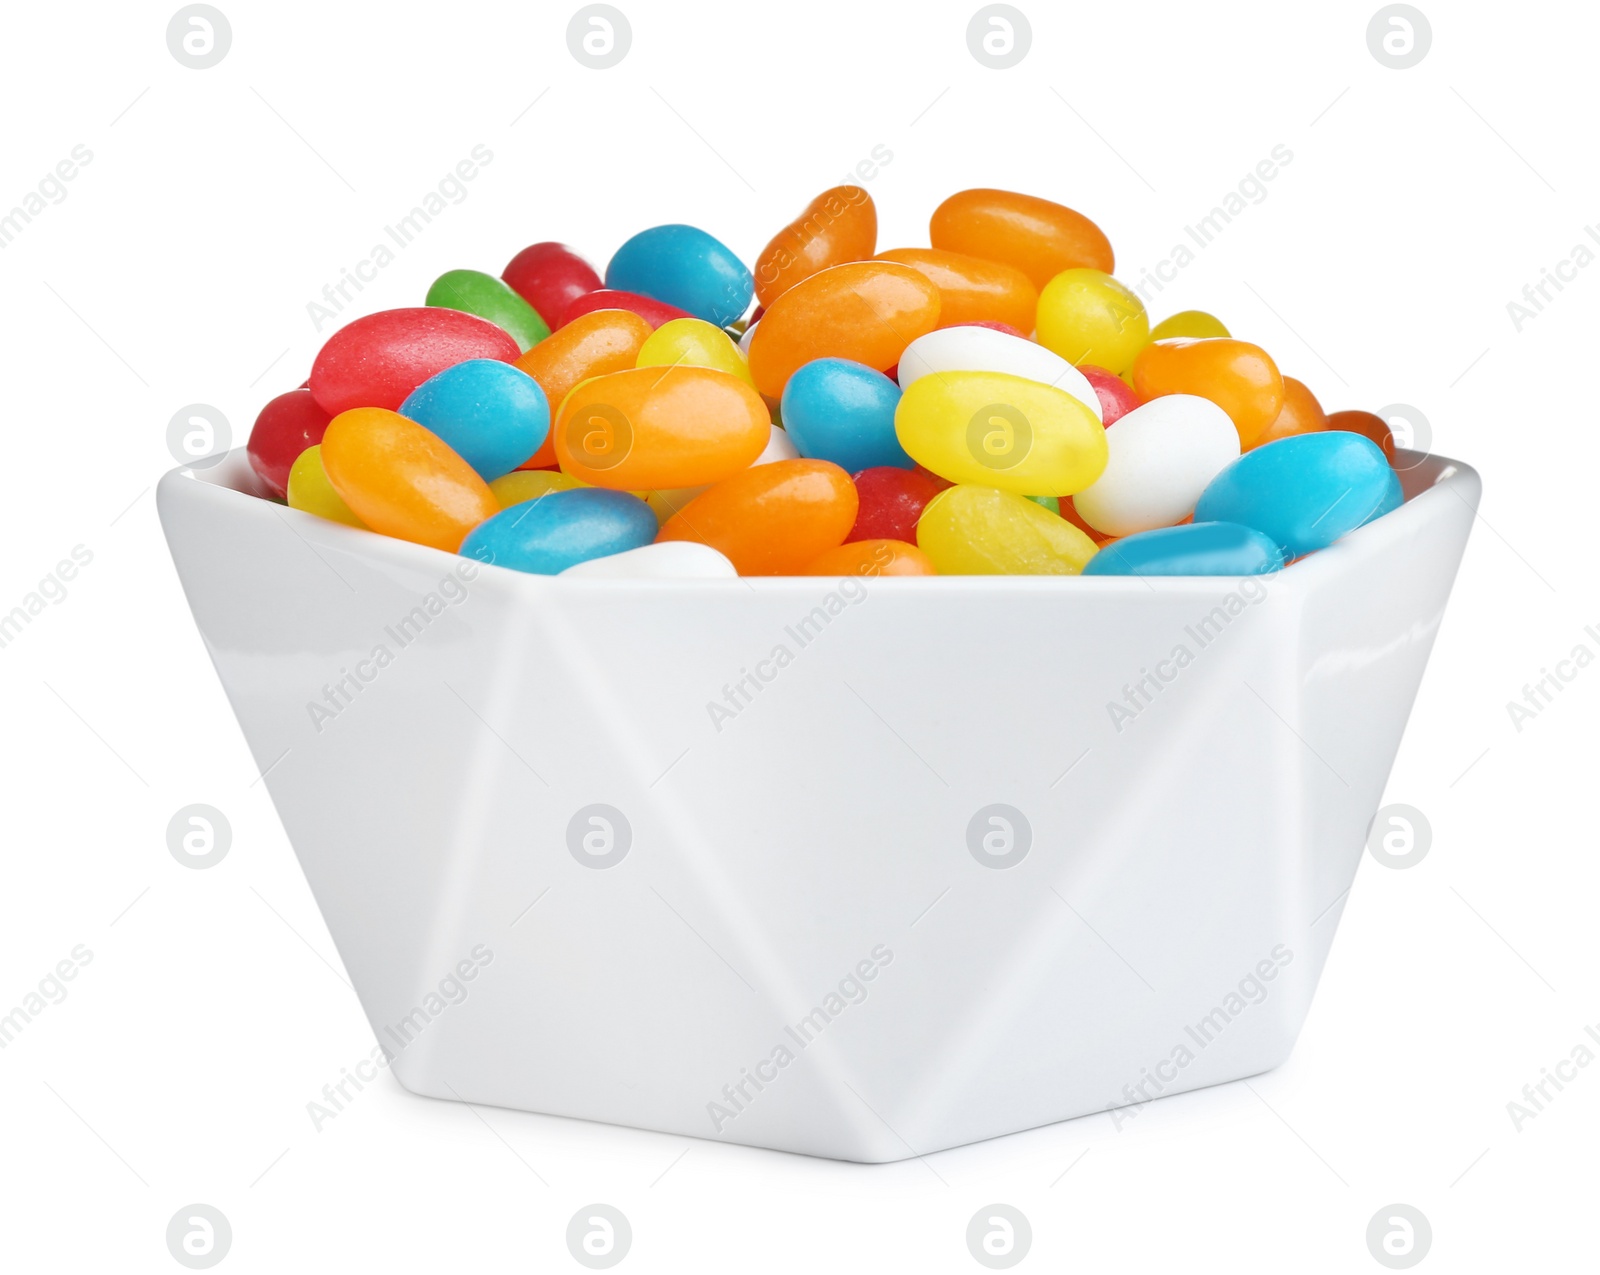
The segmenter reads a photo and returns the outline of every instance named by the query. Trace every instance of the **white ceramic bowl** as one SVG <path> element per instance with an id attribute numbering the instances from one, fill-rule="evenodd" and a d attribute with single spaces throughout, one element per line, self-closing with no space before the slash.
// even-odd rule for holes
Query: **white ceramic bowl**
<path id="1" fill-rule="evenodd" d="M 1467 540 L 1480 485 L 1470 467 L 1412 455 L 1404 507 L 1272 578 L 799 578 L 640 582 L 527 576 L 338 525 L 255 498 L 242 450 L 210 470 L 170 472 L 157 489 L 161 519 L 195 618 L 363 1006 L 400 1082 L 424 1094 L 853 1160 L 886 1162 L 1262 1072 L 1287 1057 L 1309 1006 Z"/>

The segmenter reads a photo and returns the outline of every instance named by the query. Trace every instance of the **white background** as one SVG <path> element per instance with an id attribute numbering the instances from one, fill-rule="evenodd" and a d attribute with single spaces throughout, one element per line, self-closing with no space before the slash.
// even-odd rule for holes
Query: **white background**
<path id="1" fill-rule="evenodd" d="M 11 7 L 0 52 L 0 209 L 12 206 L 79 143 L 94 153 L 75 181 L 0 254 L 5 456 L 0 611 L 17 603 L 78 544 L 94 559 L 0 656 L 7 826 L 0 906 L 0 1013 L 17 1003 L 79 943 L 94 959 L 0 1054 L 0 1260 L 7 1270 L 178 1270 L 162 1238 L 175 1209 L 198 1200 L 222 1209 L 235 1233 L 223 1270 L 576 1270 L 563 1236 L 575 1208 L 602 1199 L 626 1212 L 636 1239 L 622 1270 L 975 1271 L 963 1230 L 980 1205 L 1005 1200 L 1032 1219 L 1031 1270 L 1376 1271 L 1363 1236 L 1374 1211 L 1397 1200 L 1422 1209 L 1435 1231 L 1425 1270 L 1592 1268 L 1600 1065 L 1591 1066 L 1518 1132 L 1505 1107 L 1600 1023 L 1595 937 L 1594 713 L 1600 670 L 1584 669 L 1551 707 L 1516 731 L 1505 706 L 1597 626 L 1594 362 L 1600 266 L 1587 268 L 1518 333 L 1506 306 L 1600 222 L 1594 143 L 1594 6 L 1425 4 L 1434 46 L 1413 70 L 1379 66 L 1364 35 L 1375 3 L 1024 5 L 1034 47 L 1014 70 L 986 70 L 966 49 L 971 3 L 650 4 L 624 0 L 634 46 L 614 70 L 579 67 L 564 41 L 572 5 L 219 3 L 232 23 L 233 48 L 215 69 L 187 70 L 167 52 L 165 4 Z M 1272 1075 L 1158 1102 L 1118 1131 L 1106 1114 L 890 1167 L 861 1167 L 408 1096 L 387 1075 L 317 1133 L 305 1106 L 373 1041 L 188 615 L 157 524 L 151 486 L 167 467 L 166 422 L 188 402 L 217 405 L 242 439 L 262 402 L 301 381 L 320 342 L 305 306 L 480 142 L 494 160 L 360 299 L 361 311 L 413 304 L 447 267 L 498 269 L 527 242 L 568 239 L 598 263 L 642 226 L 688 220 L 753 258 L 774 230 L 881 144 L 894 157 L 871 182 L 886 246 L 925 244 L 927 214 L 950 191 L 987 184 L 1055 197 L 1098 220 L 1132 281 L 1280 142 L 1293 163 L 1150 308 L 1210 308 L 1337 408 L 1413 403 L 1433 422 L 1434 448 L 1480 468 L 1486 499 L 1385 799 L 1424 810 L 1435 835 L 1428 858 L 1405 872 L 1365 860 L 1297 1052 Z M 205 872 L 179 866 L 164 843 L 170 815 L 193 801 L 222 808 L 234 827 L 229 857 Z"/>

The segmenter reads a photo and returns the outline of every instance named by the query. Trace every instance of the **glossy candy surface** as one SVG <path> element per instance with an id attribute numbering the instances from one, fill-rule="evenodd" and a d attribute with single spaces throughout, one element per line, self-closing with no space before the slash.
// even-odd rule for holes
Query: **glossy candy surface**
<path id="1" fill-rule="evenodd" d="M 995 487 L 1021 495 L 1067 495 L 1087 487 L 1100 476 L 1107 458 L 1106 432 L 1092 411 L 1077 398 L 1043 383 L 995 372 L 950 372 L 918 379 L 905 391 L 895 415 L 896 432 L 907 453 L 924 466 L 949 480 Z"/>
<path id="2" fill-rule="evenodd" d="M 809 277 L 778 297 L 754 328 L 748 349 L 751 372 L 761 394 L 778 399 L 790 376 L 803 364 L 825 357 L 846 358 L 883 372 L 896 364 L 908 344 L 938 326 L 940 307 L 938 289 L 921 273 L 897 263 L 870 261 L 834 266 Z"/>
<path id="3" fill-rule="evenodd" d="M 555 242 L 540 242 L 523 249 L 502 270 L 502 279 L 515 291 L 551 326 L 561 322 L 571 305 L 578 297 L 603 287 L 600 276 L 587 261 L 567 245 Z"/>
<path id="4" fill-rule="evenodd" d="M 1328 420 L 1320 404 L 1307 386 L 1294 378 L 1283 377 L 1284 401 L 1278 414 L 1251 446 L 1258 446 L 1281 438 L 1328 429 Z"/>
<path id="5" fill-rule="evenodd" d="M 1227 337 L 1232 335 L 1219 319 L 1205 311 L 1187 310 L 1173 314 L 1153 327 L 1151 333 L 1151 340 L 1163 340 L 1171 338 L 1204 338 Z"/>
<path id="6" fill-rule="evenodd" d="M 859 507 L 856 520 L 846 538 L 847 543 L 864 540 L 885 539 L 915 543 L 917 522 L 927 504 L 949 485 L 946 481 L 932 477 L 919 469 L 903 469 L 896 467 L 872 467 L 854 474 L 853 480 L 858 492 Z"/>
<path id="7" fill-rule="evenodd" d="M 544 391 L 536 381 L 517 366 L 494 360 L 467 360 L 434 375 L 406 397 L 399 412 L 435 433 L 488 482 L 498 478 L 530 459 L 544 441 L 549 431 L 550 413 Z"/>
<path id="8" fill-rule="evenodd" d="M 939 290 L 941 300 L 940 327 L 947 327 L 976 322 L 997 322 L 1024 333 L 1033 328 L 1039 292 L 1025 273 L 1002 262 L 937 249 L 901 248 L 879 253 L 877 259 L 904 264 L 924 274 Z"/>
<path id="9" fill-rule="evenodd" d="M 857 576 L 869 577 L 886 576 L 930 576 L 937 573 L 930 558 L 913 543 L 890 539 L 851 541 L 825 552 L 807 566 L 801 574 L 810 575 Z"/>
<path id="10" fill-rule="evenodd" d="M 1092 539 L 1072 524 L 1025 497 L 987 487 L 956 485 L 937 496 L 925 509 L 917 529 L 917 544 L 929 557 L 939 574 L 1028 574 L 1077 575 L 1097 550 Z"/>
<path id="11" fill-rule="evenodd" d="M 1392 429 L 1382 417 L 1374 413 L 1360 410 L 1346 410 L 1328 414 L 1327 429 L 1338 430 L 1357 433 L 1378 445 L 1392 466 L 1396 447 Z"/>
<path id="12" fill-rule="evenodd" d="M 340 414 L 329 424 L 321 445 L 321 460 L 329 480 L 342 499 L 369 528 L 382 534 L 455 553 L 471 528 L 498 512 L 499 506 L 484 479 L 438 437 L 420 425 L 390 410 L 363 406 Z"/>
<path id="13" fill-rule="evenodd" d="M 589 484 L 627 491 L 686 487 L 719 481 L 750 466 L 771 440 L 771 418 L 763 401 L 749 385 L 733 375 L 707 368 L 681 366 L 637 368 L 596 377 L 577 386 L 563 402 L 555 426 L 555 452 L 563 471 Z"/>
<path id="14" fill-rule="evenodd" d="M 1284 558 L 1278 546 L 1267 535 L 1243 525 L 1224 522 L 1199 522 L 1141 532 L 1106 546 L 1091 559 L 1082 573 L 1087 576 L 1244 576 L 1275 572 L 1283 566 Z"/>
<path id="15" fill-rule="evenodd" d="M 488 358 L 511 362 L 522 353 L 516 342 L 506 331 L 474 315 L 438 307 L 419 307 L 383 311 L 355 320 L 332 335 L 319 352 L 312 366 L 309 388 L 318 405 L 333 416 L 358 406 L 396 410 L 407 395 L 434 374 L 467 359 Z"/>
<path id="16" fill-rule="evenodd" d="M 702 229 L 684 224 L 669 224 L 640 231 L 621 245 L 606 268 L 605 287 L 633 292 L 678 307 L 692 315 L 720 327 L 743 316 L 753 296 L 752 273 L 728 247 Z"/>
<path id="17" fill-rule="evenodd" d="M 901 388 L 881 372 L 850 360 L 824 357 L 801 366 L 789 380 L 782 395 L 782 414 L 786 431 L 801 456 L 830 460 L 850 473 L 879 465 L 910 469 L 914 463 L 901 446 L 895 432 L 895 411 L 901 397 Z"/>
<path id="18" fill-rule="evenodd" d="M 365 523 L 353 512 L 329 481 L 322 465 L 320 445 L 313 445 L 306 448 L 291 466 L 287 481 L 287 502 L 291 508 L 356 527 L 365 527 Z"/>
<path id="19" fill-rule="evenodd" d="M 486 273 L 468 269 L 456 269 L 441 275 L 429 288 L 425 298 L 425 305 L 452 309 L 475 315 L 497 325 L 513 337 L 519 347 L 519 352 L 524 352 L 549 335 L 550 329 L 544 318 L 504 281 Z"/>
<path id="20" fill-rule="evenodd" d="M 490 481 L 490 488 L 502 509 L 542 497 L 554 491 L 575 489 L 583 485 L 573 478 L 556 470 L 532 470 L 518 469 Z"/>
<path id="21" fill-rule="evenodd" d="M 1105 430 L 1109 453 L 1104 471 L 1095 482 L 1072 497 L 1075 510 L 1087 525 L 1100 533 L 1119 537 L 1175 524 L 1191 514 L 1202 491 L 1219 472 L 1239 455 L 1239 439 L 1227 414 L 1205 398 L 1173 394 L 1138 407 Z"/>
<path id="22" fill-rule="evenodd" d="M 860 186 L 845 185 L 831 188 L 814 198 L 796 219 L 779 231 L 758 256 L 754 273 L 755 295 L 764 308 L 794 285 L 828 267 L 872 257 L 876 249 L 877 211 L 869 193 Z"/>
<path id="23" fill-rule="evenodd" d="M 1267 534 L 1289 559 L 1326 547 L 1371 519 L 1398 507 L 1402 499 L 1398 479 L 1377 445 L 1357 434 L 1340 431 L 1324 431 L 1285 438 L 1245 453 L 1219 473 L 1202 494 L 1195 510 L 1195 522 L 1235 522 Z"/>
<path id="24" fill-rule="evenodd" d="M 710 483 L 683 488 L 649 490 L 644 496 L 662 524 L 709 488 Z M 767 445 L 753 463 L 752 467 L 780 460 L 798 459 L 799 453 L 785 431 L 774 424 L 771 429 Z"/>
<path id="25" fill-rule="evenodd" d="M 1284 404 L 1283 380 L 1275 364 L 1261 347 L 1231 338 L 1175 339 L 1149 344 L 1139 354 L 1133 366 L 1134 391 L 1145 401 L 1172 393 L 1194 394 L 1219 404 L 1233 420 L 1243 447 L 1249 448 L 1277 418 Z"/>
<path id="26" fill-rule="evenodd" d="M 928 375 L 965 371 L 999 372 L 1044 383 L 1079 399 L 1099 420 L 1102 403 L 1088 380 L 1069 362 L 1039 344 L 1025 338 L 976 325 L 964 325 L 954 329 L 940 329 L 914 340 L 902 354 L 897 373 L 902 390 Z"/>
<path id="27" fill-rule="evenodd" d="M 671 518 L 660 530 L 658 541 L 689 540 L 711 545 L 727 556 L 742 575 L 801 575 L 821 554 L 842 544 L 856 517 L 859 498 L 847 472 L 822 460 L 798 459 L 754 467 L 716 484 Z"/>
<path id="28" fill-rule="evenodd" d="M 602 310 L 627 310 L 643 318 L 653 330 L 673 319 L 693 317 L 685 310 L 649 297 L 623 290 L 603 288 L 578 296 L 568 307 L 561 320 L 562 327 L 587 314 Z"/>
<path id="29" fill-rule="evenodd" d="M 638 354 L 637 366 L 687 365 L 713 368 L 736 376 L 754 387 L 747 361 L 727 332 L 717 326 L 695 318 L 669 320 L 655 330 L 645 341 Z"/>
<path id="30" fill-rule="evenodd" d="M 581 488 L 555 492 L 498 512 L 467 535 L 459 550 L 463 556 L 532 574 L 553 575 L 582 562 L 650 545 L 658 528 L 655 518 L 643 501 L 627 493 L 596 488 Z"/>
<path id="31" fill-rule="evenodd" d="M 724 555 L 709 546 L 688 541 L 647 544 L 618 553 L 590 559 L 567 568 L 560 573 L 564 577 L 590 579 L 705 579 L 734 578 L 738 573 L 732 562 Z"/>
<path id="32" fill-rule="evenodd" d="M 1081 268 L 1058 273 L 1041 291 L 1036 322 L 1038 342 L 1073 364 L 1091 363 L 1119 376 L 1132 367 L 1136 356 L 1149 340 L 1148 317 L 1140 297 L 1103 271 Z"/>
<path id="33" fill-rule="evenodd" d="M 1111 243 L 1096 224 L 1074 210 L 1042 198 L 995 189 L 970 189 L 953 194 L 937 207 L 930 221 L 930 243 L 936 248 L 1006 263 L 1022 271 L 1040 290 L 1063 271 L 1084 266 L 1109 273 L 1115 268 Z"/>
<path id="34" fill-rule="evenodd" d="M 1139 406 L 1141 401 L 1130 386 L 1120 377 L 1092 364 L 1083 364 L 1075 369 L 1089 382 L 1100 403 L 1102 424 L 1109 427 L 1128 412 Z"/>
<path id="35" fill-rule="evenodd" d="M 629 310 L 599 310 L 574 320 L 516 360 L 516 366 L 534 378 L 545 392 L 552 419 L 570 390 L 583 380 L 635 367 L 639 353 L 652 330 L 646 321 Z M 551 434 L 526 464 L 529 469 L 555 465 L 554 440 Z"/>
<path id="36" fill-rule="evenodd" d="M 257 416 L 247 444 L 247 453 L 251 466 L 271 495 L 279 499 L 284 498 L 291 469 L 297 458 L 308 448 L 320 442 L 331 416 L 318 405 L 308 390 L 298 389 L 279 395 L 268 402 Z"/>

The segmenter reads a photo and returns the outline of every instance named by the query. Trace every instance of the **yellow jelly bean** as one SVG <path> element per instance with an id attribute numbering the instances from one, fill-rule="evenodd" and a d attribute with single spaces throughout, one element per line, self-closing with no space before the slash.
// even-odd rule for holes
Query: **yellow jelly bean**
<path id="1" fill-rule="evenodd" d="M 587 485 L 569 475 L 554 470 L 516 470 L 492 481 L 488 486 L 503 509 L 541 497 L 554 491 L 573 489 Z"/>
<path id="2" fill-rule="evenodd" d="M 301 452 L 291 467 L 287 482 L 287 502 L 289 506 L 324 518 L 364 529 L 366 524 L 353 512 L 328 480 L 322 464 L 320 445 L 313 445 Z"/>
<path id="3" fill-rule="evenodd" d="M 1058 273 L 1040 293 L 1036 322 L 1037 341 L 1074 364 L 1093 364 L 1120 376 L 1130 368 L 1137 354 L 1150 340 L 1149 318 L 1140 297 L 1108 274 L 1091 268 L 1075 268 Z"/>
<path id="4" fill-rule="evenodd" d="M 1108 453 L 1105 431 L 1093 413 L 1079 399 L 1053 386 L 1001 372 L 957 371 L 919 377 L 904 391 L 895 413 L 895 432 L 904 451 L 926 468 L 950 481 L 999 488 L 1023 496 L 1072 494 L 1094 483 L 1105 467 Z"/>
<path id="5" fill-rule="evenodd" d="M 1173 314 L 1155 326 L 1150 332 L 1150 340 L 1155 341 L 1178 337 L 1203 338 L 1230 337 L 1231 333 L 1219 319 L 1205 311 L 1187 310 Z"/>
<path id="6" fill-rule="evenodd" d="M 636 363 L 637 367 L 684 364 L 712 368 L 729 373 L 754 386 L 746 359 L 726 332 L 713 324 L 697 318 L 681 318 L 662 323 L 641 346 Z"/>
<path id="7" fill-rule="evenodd" d="M 927 554 L 940 574 L 1079 574 L 1097 549 L 1095 542 L 1071 522 L 1021 495 L 988 487 L 956 485 L 939 494 L 925 508 L 917 525 L 917 545 Z"/>

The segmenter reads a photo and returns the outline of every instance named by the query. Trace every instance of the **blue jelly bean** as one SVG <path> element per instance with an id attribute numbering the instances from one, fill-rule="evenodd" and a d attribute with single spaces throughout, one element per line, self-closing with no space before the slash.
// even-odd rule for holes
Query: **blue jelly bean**
<path id="1" fill-rule="evenodd" d="M 1381 450 L 1367 438 L 1352 432 L 1332 430 L 1285 437 L 1247 452 L 1221 470 L 1201 494 L 1194 513 L 1195 521 L 1236 522 L 1263 532 L 1291 559 L 1328 546 L 1365 523 L 1399 506 L 1402 498 L 1398 479 Z"/>
<path id="2" fill-rule="evenodd" d="M 794 372 L 783 390 L 780 415 L 790 437 L 802 457 L 828 460 L 855 474 L 863 469 L 884 466 L 911 469 L 916 465 L 897 440 L 894 418 L 901 395 L 900 387 L 880 371 L 850 360 L 829 357 L 810 361 Z"/>
<path id="3" fill-rule="evenodd" d="M 655 514 L 645 502 L 627 493 L 599 488 L 579 488 L 551 492 L 534 500 L 509 507 L 478 525 L 465 537 L 459 552 L 464 556 L 532 574 L 553 575 L 579 563 L 652 544 L 660 527 Z"/>
<path id="4" fill-rule="evenodd" d="M 671 224 L 651 228 L 634 235 L 619 248 L 606 268 L 605 287 L 633 292 L 673 305 L 699 318 L 722 327 L 743 316 L 754 294 L 752 273 L 730 249 L 709 234 L 691 225 Z"/>
<path id="5" fill-rule="evenodd" d="M 493 481 L 527 461 L 542 446 L 550 426 L 550 411 L 544 391 L 534 379 L 511 364 L 492 359 L 471 359 L 447 368 L 420 384 L 401 404 L 398 412 L 440 437 L 486 481 Z"/>
<path id="6" fill-rule="evenodd" d="M 1103 576 L 1238 576 L 1262 574 L 1280 570 L 1285 560 L 1278 546 L 1264 533 L 1233 522 L 1198 522 L 1132 534 L 1104 547 L 1091 558 L 1081 574 Z"/>

